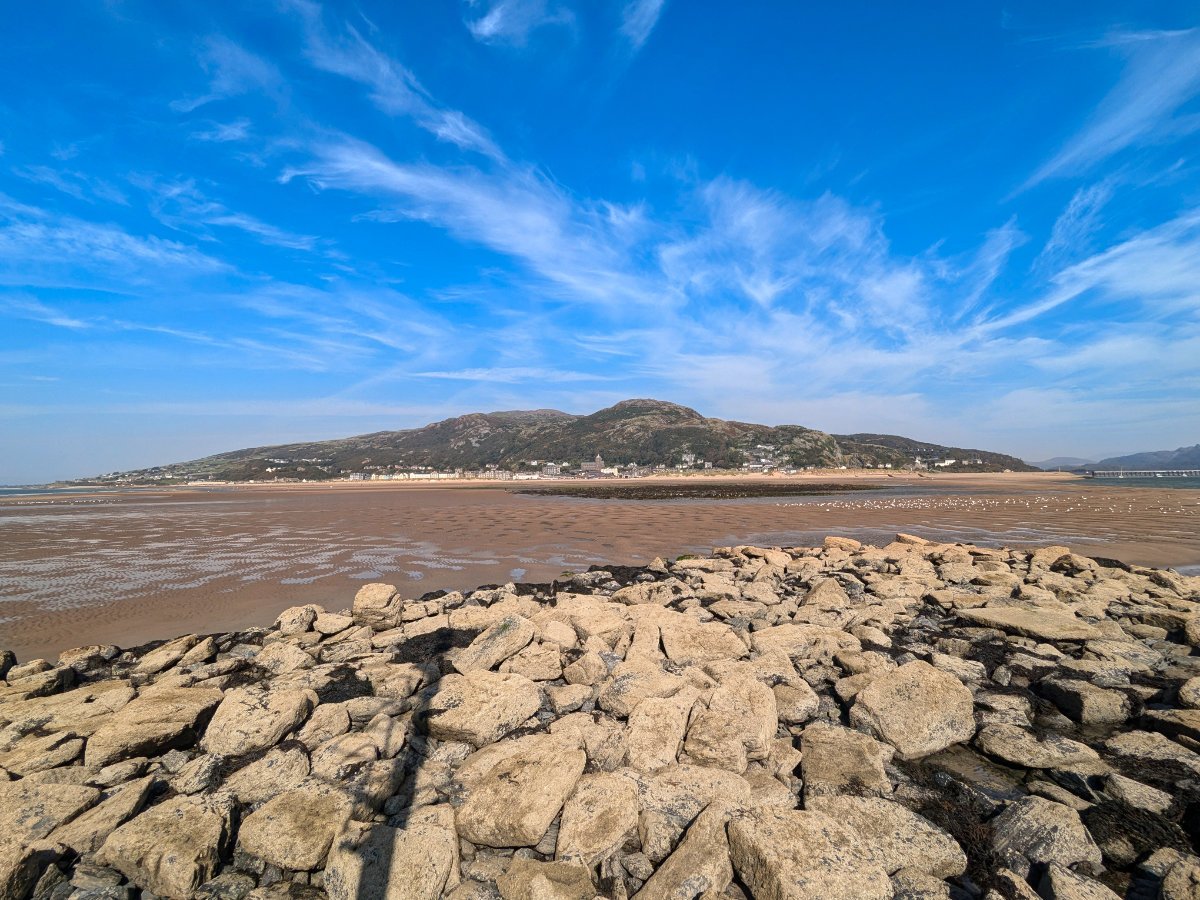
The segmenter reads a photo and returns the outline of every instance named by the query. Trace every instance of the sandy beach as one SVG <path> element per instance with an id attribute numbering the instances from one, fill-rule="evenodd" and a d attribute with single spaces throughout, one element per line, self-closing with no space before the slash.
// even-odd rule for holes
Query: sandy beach
<path id="1" fill-rule="evenodd" d="M 883 544 L 897 531 L 992 546 L 1070 545 L 1084 552 L 1144 565 L 1183 567 L 1200 565 L 1200 491 L 1112 486 L 1058 474 L 890 476 L 842 472 L 810 479 L 878 483 L 880 490 L 860 493 L 734 500 L 623 501 L 518 494 L 506 483 L 403 484 L 391 483 L 138 489 L 107 493 L 10 497 L 0 500 L 0 644 L 26 659 L 85 644 L 112 643 L 123 646 L 187 632 L 206 633 L 268 623 L 282 607 L 315 601 L 339 609 L 364 581 L 390 581 L 408 595 L 511 581 L 543 582 L 594 564 L 643 564 L 652 559 L 743 543 L 784 546 L 818 544 L 825 534 L 843 534 Z"/>

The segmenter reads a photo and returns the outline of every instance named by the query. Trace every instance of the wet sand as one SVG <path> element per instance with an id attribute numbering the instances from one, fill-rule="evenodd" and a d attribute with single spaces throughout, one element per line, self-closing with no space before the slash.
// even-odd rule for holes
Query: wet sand
<path id="1" fill-rule="evenodd" d="M 833 532 L 883 544 L 901 529 L 934 539 L 1002 546 L 1070 545 L 1084 552 L 1147 565 L 1180 567 L 1200 564 L 1200 491 L 1102 486 L 1064 474 L 940 475 L 923 478 L 841 473 L 827 480 L 878 483 L 881 491 L 807 497 L 657 501 L 599 500 L 514 493 L 507 483 L 409 484 L 383 483 L 175 489 L 0 499 L 0 646 L 14 649 L 22 660 L 85 644 L 110 643 L 125 646 L 188 632 L 216 632 L 269 623 L 284 606 L 311 602 L 344 609 L 362 582 L 384 580 L 415 597 L 429 591 L 516 581 L 544 581 L 597 563 L 633 564 L 729 544 L 807 545 Z"/>

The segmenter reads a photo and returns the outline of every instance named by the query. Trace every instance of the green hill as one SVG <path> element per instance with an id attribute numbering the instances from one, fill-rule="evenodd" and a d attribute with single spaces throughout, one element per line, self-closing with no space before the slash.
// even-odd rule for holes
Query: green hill
<path id="1" fill-rule="evenodd" d="M 694 457 L 694 466 L 707 462 L 717 469 L 734 469 L 766 459 L 776 467 L 911 465 L 918 455 L 926 462 L 940 459 L 981 460 L 965 467 L 972 471 L 1033 470 L 1015 457 L 983 451 L 951 448 L 889 435 L 862 434 L 837 436 L 795 425 L 770 426 L 708 418 L 685 406 L 649 399 L 633 399 L 582 417 L 555 410 L 512 411 L 468 414 L 415 429 L 379 432 L 341 439 L 243 449 L 194 460 L 108 476 L 104 480 L 148 481 L 207 479 L 229 481 L 342 478 L 350 474 L 415 470 L 477 470 L 489 465 L 515 471 L 548 461 L 578 464 L 600 454 L 608 465 L 674 466 Z M 960 461 L 946 470 L 965 468 Z"/>

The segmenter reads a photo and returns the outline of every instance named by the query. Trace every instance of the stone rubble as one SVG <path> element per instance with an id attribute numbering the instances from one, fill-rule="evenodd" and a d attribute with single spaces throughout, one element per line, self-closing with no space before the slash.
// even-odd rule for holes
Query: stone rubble
<path id="1" fill-rule="evenodd" d="M 896 898 L 900 900 L 1200 898 L 1200 578 L 1081 556 L 1064 547 L 1000 550 L 900 536 L 882 549 L 833 536 L 816 548 L 718 547 L 711 556 L 591 570 L 544 585 L 505 585 L 407 599 L 391 584 L 364 585 L 346 610 L 300 605 L 281 612 L 273 627 L 181 638 L 131 650 L 96 645 L 22 663 L 0 650 L 0 900 L 436 900 L 626 900 Z"/>

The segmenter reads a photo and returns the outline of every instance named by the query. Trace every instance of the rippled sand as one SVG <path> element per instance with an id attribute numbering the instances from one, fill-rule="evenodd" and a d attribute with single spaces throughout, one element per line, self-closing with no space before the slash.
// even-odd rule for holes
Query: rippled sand
<path id="1" fill-rule="evenodd" d="M 804 545 L 833 532 L 885 543 L 898 529 L 937 539 L 1014 546 L 1065 543 L 1089 553 L 1155 566 L 1200 565 L 1200 491 L 1109 487 L 1057 475 L 943 476 L 923 479 L 878 479 L 884 491 L 809 498 L 635 502 L 513 494 L 502 486 L 349 485 L 337 487 L 251 487 L 223 490 L 134 491 L 86 497 L 15 498 L 0 502 L 0 645 L 14 648 L 23 659 L 87 643 L 113 643 L 123 646 L 190 631 L 207 632 L 267 623 L 285 606 L 312 601 L 342 609 L 364 581 L 387 580 L 410 594 L 516 580 L 541 581 L 596 563 L 634 564 L 727 544 Z"/>

